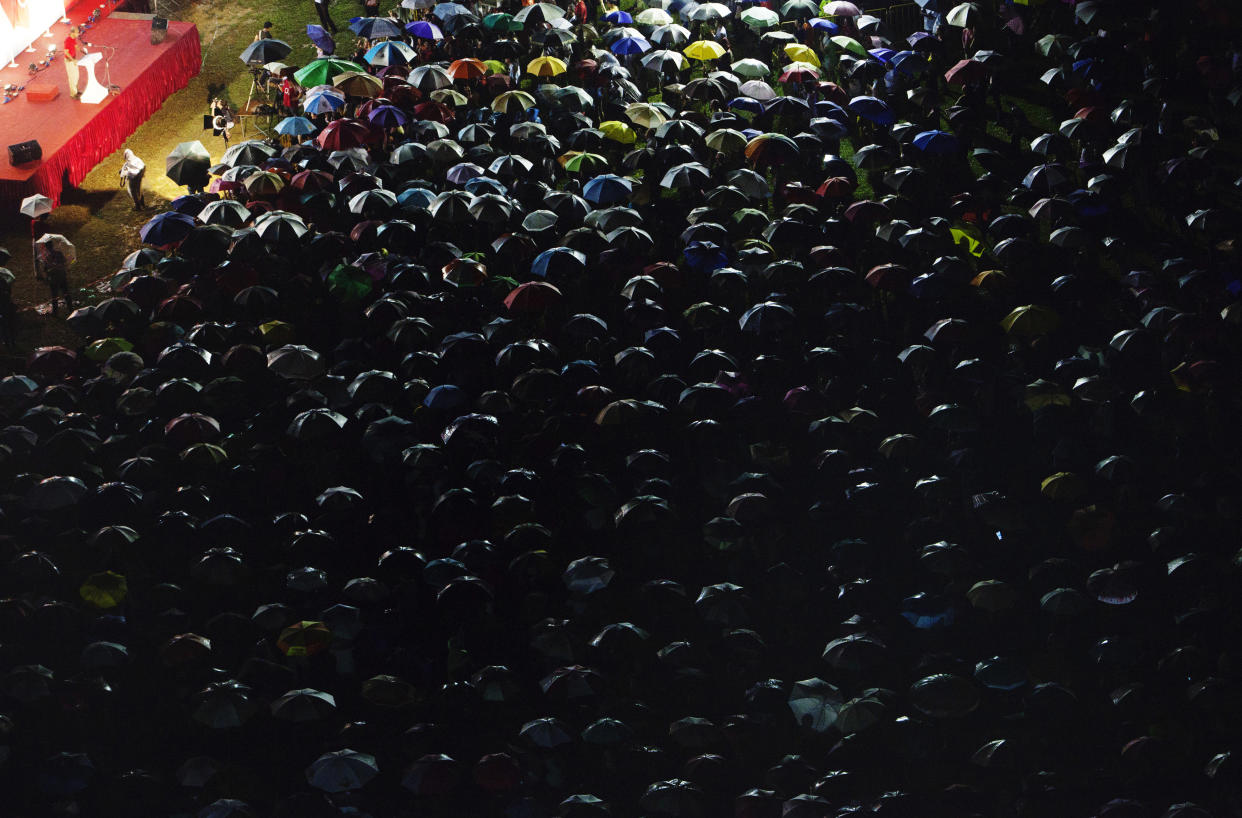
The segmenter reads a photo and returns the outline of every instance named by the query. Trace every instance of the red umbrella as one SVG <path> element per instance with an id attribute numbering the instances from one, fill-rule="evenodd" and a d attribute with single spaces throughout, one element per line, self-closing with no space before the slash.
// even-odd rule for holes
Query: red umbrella
<path id="1" fill-rule="evenodd" d="M 832 199 L 848 198 L 857 187 L 857 183 L 848 177 L 834 176 L 824 180 L 815 191 L 819 196 Z"/>
<path id="2" fill-rule="evenodd" d="M 219 437 L 221 430 L 219 422 L 212 417 L 198 413 L 187 413 L 175 417 L 166 424 L 164 432 L 166 440 L 177 449 L 182 449 L 194 443 L 213 441 Z"/>
<path id="3" fill-rule="evenodd" d="M 875 266 L 866 274 L 866 282 L 876 289 L 892 291 L 903 291 L 908 287 L 912 277 L 910 271 L 900 265 L 890 263 Z"/>
<path id="4" fill-rule="evenodd" d="M 326 150 L 346 150 L 351 148 L 363 146 L 371 140 L 371 131 L 367 126 L 357 120 L 349 119 L 339 119 L 328 124 L 316 139 L 317 144 Z"/>
<path id="5" fill-rule="evenodd" d="M 294 190 L 300 190 L 309 194 L 323 190 L 333 190 L 335 186 L 332 175 L 321 170 L 303 170 L 302 173 L 293 174 L 293 179 L 289 180 L 289 186 Z"/>
<path id="6" fill-rule="evenodd" d="M 959 61 L 943 75 L 948 84 L 959 85 L 982 82 L 988 74 L 988 69 L 983 63 L 972 59 L 964 59 Z"/>
<path id="7" fill-rule="evenodd" d="M 450 107 L 440 102 L 430 101 L 415 105 L 412 112 L 416 119 L 436 121 L 446 124 L 454 120 L 454 113 Z"/>
<path id="8" fill-rule="evenodd" d="M 851 222 L 866 224 L 870 224 L 887 219 L 890 214 L 889 208 L 881 202 L 870 200 L 860 200 L 849 205 L 843 213 L 844 218 Z"/>
<path id="9" fill-rule="evenodd" d="M 552 284 L 541 281 L 533 281 L 524 283 L 513 289 L 504 300 L 505 307 L 512 313 L 519 314 L 533 314 L 542 313 L 560 301 L 562 295 L 561 291 Z"/>

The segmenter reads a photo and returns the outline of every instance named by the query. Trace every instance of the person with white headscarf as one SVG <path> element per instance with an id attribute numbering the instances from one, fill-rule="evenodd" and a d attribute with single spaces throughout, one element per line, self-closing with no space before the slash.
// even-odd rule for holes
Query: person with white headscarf
<path id="1" fill-rule="evenodd" d="M 146 208 L 142 186 L 142 181 L 145 171 L 145 163 L 129 149 L 125 149 L 123 156 L 124 162 L 119 172 L 121 184 L 126 186 L 129 194 L 134 204 L 135 209 L 142 210 Z"/>

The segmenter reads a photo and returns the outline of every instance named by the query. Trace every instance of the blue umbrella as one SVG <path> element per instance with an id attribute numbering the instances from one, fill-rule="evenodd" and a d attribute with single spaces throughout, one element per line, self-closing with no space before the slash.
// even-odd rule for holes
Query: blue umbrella
<path id="1" fill-rule="evenodd" d="M 369 65 L 376 66 L 409 65 L 414 63 L 417 59 L 417 53 L 410 46 L 403 42 L 394 40 L 386 40 L 375 44 L 364 55 L 364 59 Z"/>
<path id="2" fill-rule="evenodd" d="M 914 278 L 909 287 L 911 294 L 920 299 L 939 300 L 953 290 L 955 283 L 945 275 L 937 273 L 927 273 Z"/>
<path id="3" fill-rule="evenodd" d="M 613 174 L 604 174 L 590 179 L 583 188 L 583 196 L 587 201 L 597 205 L 607 205 L 627 201 L 632 191 L 632 183 L 629 179 Z"/>
<path id="4" fill-rule="evenodd" d="M 615 25 L 629 25 L 633 23 L 633 19 L 631 15 L 621 10 L 615 10 L 605 15 L 606 21 Z"/>
<path id="5" fill-rule="evenodd" d="M 304 112 L 311 114 L 319 114 L 328 113 L 344 107 L 345 100 L 337 95 L 326 92 L 308 94 L 303 101 Z"/>
<path id="6" fill-rule="evenodd" d="M 291 116 L 283 119 L 277 124 L 275 128 L 276 132 L 283 135 L 296 136 L 302 136 L 309 135 L 315 132 L 316 128 L 312 122 L 304 117 L 296 116 Z"/>
<path id="7" fill-rule="evenodd" d="M 730 109 L 741 110 L 756 114 L 761 114 L 764 110 L 762 102 L 756 99 L 749 97 L 737 97 L 729 101 L 728 106 Z"/>
<path id="8" fill-rule="evenodd" d="M 171 201 L 169 206 L 171 210 L 192 216 L 196 216 L 206 206 L 206 202 L 194 195 L 183 195 Z"/>
<path id="9" fill-rule="evenodd" d="M 398 107 L 391 105 L 381 105 L 372 109 L 367 115 L 368 120 L 373 124 L 386 129 L 399 127 L 405 125 L 409 120 L 408 115 Z"/>
<path id="10" fill-rule="evenodd" d="M 917 74 L 926 71 L 928 67 L 927 58 L 920 53 L 908 50 L 895 52 L 890 61 L 894 68 L 901 73 L 909 75 Z"/>
<path id="11" fill-rule="evenodd" d="M 712 242 L 695 240 L 689 243 L 684 250 L 685 257 L 690 267 L 697 272 L 708 272 L 716 270 L 727 265 L 728 261 L 726 254 L 719 246 Z"/>
<path id="12" fill-rule="evenodd" d="M 92 760 L 84 753 L 76 753 L 60 752 L 48 759 L 41 768 L 37 776 L 37 785 L 39 790 L 47 795 L 59 798 L 65 797 L 84 790 L 89 786 L 95 770 Z"/>
<path id="13" fill-rule="evenodd" d="M 387 18 L 369 17 L 354 17 L 349 22 L 349 27 L 356 34 L 370 40 L 382 37 L 401 37 L 404 33 L 401 27 L 395 22 Z"/>
<path id="14" fill-rule="evenodd" d="M 832 21 L 822 18 L 811 18 L 809 22 L 811 29 L 836 34 L 839 30 L 839 25 Z"/>
<path id="15" fill-rule="evenodd" d="M 912 143 L 917 149 L 928 155 L 946 155 L 958 152 L 962 148 L 956 136 L 950 133 L 938 130 L 928 130 L 916 134 Z"/>
<path id="16" fill-rule="evenodd" d="M 489 193 L 494 193 L 504 196 L 508 195 L 508 188 L 501 182 L 493 178 L 485 176 L 477 176 L 467 181 L 463 186 L 464 190 L 475 195 L 481 195 Z"/>
<path id="17" fill-rule="evenodd" d="M 436 197 L 436 193 L 426 188 L 409 188 L 397 196 L 397 203 L 404 207 L 412 207 L 427 208 Z"/>
<path id="18" fill-rule="evenodd" d="M 196 224 L 194 218 L 184 213 L 169 211 L 157 215 L 146 223 L 140 230 L 140 236 L 143 242 L 155 246 L 163 246 L 175 243 L 184 239 Z"/>
<path id="19" fill-rule="evenodd" d="M 450 384 L 443 384 L 432 388 L 424 398 L 423 404 L 426 408 L 436 410 L 449 410 L 458 408 L 464 405 L 467 401 L 468 396 L 464 390 L 458 386 Z"/>
<path id="20" fill-rule="evenodd" d="M 531 262 L 531 274 L 545 279 L 550 273 L 554 275 L 560 273 L 576 273 L 585 269 L 586 261 L 586 255 L 569 247 L 554 247 L 541 253 Z"/>
<path id="21" fill-rule="evenodd" d="M 826 117 L 839 120 L 845 122 L 852 122 L 852 117 L 848 111 L 838 104 L 829 100 L 820 100 L 815 103 L 812 109 L 812 115 L 816 117 Z"/>
<path id="22" fill-rule="evenodd" d="M 887 103 L 875 97 L 869 96 L 857 96 L 849 101 L 849 109 L 858 115 L 876 124 L 883 125 L 892 125 L 896 120 L 895 115 Z"/>
<path id="23" fill-rule="evenodd" d="M 405 26 L 405 30 L 411 35 L 420 39 L 435 40 L 439 40 L 443 39 L 443 33 L 439 27 L 428 21 L 420 20 L 409 23 Z"/>
<path id="24" fill-rule="evenodd" d="M 621 55 L 639 54 L 650 50 L 652 46 L 645 38 L 639 37 L 622 37 L 617 40 L 609 47 L 614 54 Z"/>
<path id="25" fill-rule="evenodd" d="M 335 43 L 331 35 L 321 26 L 312 24 L 308 24 L 306 30 L 307 35 L 311 42 L 324 52 L 325 55 L 332 55 L 335 51 Z"/>
<path id="26" fill-rule="evenodd" d="M 893 55 L 896 53 L 892 48 L 872 48 L 868 52 L 873 58 L 887 65 L 891 64 Z"/>

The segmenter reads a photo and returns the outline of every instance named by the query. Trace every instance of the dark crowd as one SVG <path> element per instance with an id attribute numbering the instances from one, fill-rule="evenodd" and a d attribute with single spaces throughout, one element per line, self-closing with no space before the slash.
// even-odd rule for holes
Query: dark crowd
<path id="1" fill-rule="evenodd" d="M 319 4 L 321 58 L 299 68 L 270 27 L 241 56 L 283 86 L 272 140 L 237 140 L 214 166 L 202 145 L 179 146 L 164 170 L 192 190 L 150 221 L 104 300 L 69 316 L 82 346 L 41 348 L 1 384 L 0 813 L 13 816 L 369 816 L 845 818 L 851 816 L 1194 818 L 1242 815 L 1239 515 L 1242 508 L 1237 432 L 1242 279 L 1236 245 L 1242 64 L 1235 11 L 1222 2 L 921 3 L 866 11 L 843 1 L 615 8 L 409 3 L 389 17 L 354 18 L 358 62 L 335 55 L 322 30 L 346 26 L 339 8 Z"/>

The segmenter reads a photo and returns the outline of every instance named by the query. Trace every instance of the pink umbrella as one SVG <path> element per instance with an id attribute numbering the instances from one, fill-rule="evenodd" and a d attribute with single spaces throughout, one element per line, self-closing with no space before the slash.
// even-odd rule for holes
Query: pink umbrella
<path id="1" fill-rule="evenodd" d="M 849 17 L 856 17 L 862 14 L 861 9 L 853 3 L 842 0 L 834 0 L 825 5 L 822 9 L 825 16 Z"/>

